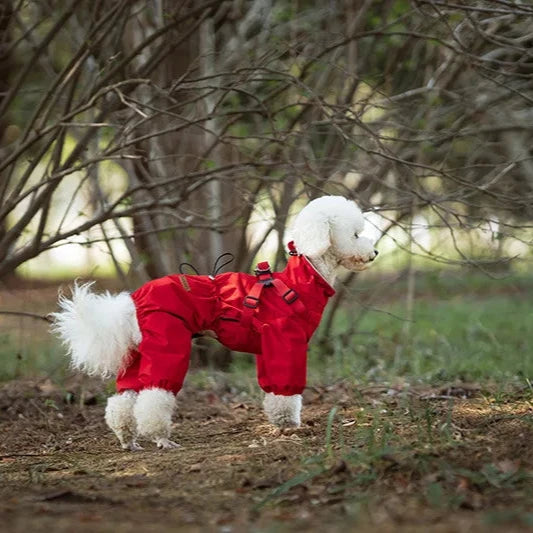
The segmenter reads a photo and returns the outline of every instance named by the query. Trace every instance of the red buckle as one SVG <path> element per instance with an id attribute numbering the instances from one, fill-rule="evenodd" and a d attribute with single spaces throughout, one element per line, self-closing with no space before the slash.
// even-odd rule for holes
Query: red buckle
<path id="1" fill-rule="evenodd" d="M 289 255 L 294 256 L 295 256 L 299 255 L 293 240 L 288 243 Z"/>
<path id="2" fill-rule="evenodd" d="M 255 274 L 258 275 L 267 273 L 271 273 L 270 264 L 266 261 L 257 264 L 255 271 Z"/>
<path id="3" fill-rule="evenodd" d="M 246 308 L 255 309 L 258 307 L 259 303 L 259 298 L 257 298 L 253 296 L 248 295 L 244 297 L 243 304 Z"/>
<path id="4" fill-rule="evenodd" d="M 293 289 L 289 289 L 287 292 L 282 295 L 282 297 L 287 304 L 291 304 L 299 298 L 298 294 Z"/>
<path id="5" fill-rule="evenodd" d="M 272 275 L 269 263 L 267 261 L 258 263 L 256 268 L 255 273 L 258 279 L 258 282 L 265 286 L 270 286 L 273 278 Z"/>

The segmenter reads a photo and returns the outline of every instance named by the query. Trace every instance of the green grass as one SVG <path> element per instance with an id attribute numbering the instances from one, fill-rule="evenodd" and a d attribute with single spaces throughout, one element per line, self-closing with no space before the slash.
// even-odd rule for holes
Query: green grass
<path id="1" fill-rule="evenodd" d="M 400 491 L 404 500 L 414 502 L 420 511 L 431 509 L 446 514 L 464 509 L 481 511 L 480 519 L 487 524 L 516 523 L 529 526 L 533 525 L 533 516 L 528 505 L 533 492 L 533 471 L 525 464 L 493 460 L 498 452 L 487 451 L 479 456 L 480 443 L 494 442 L 481 421 L 479 427 L 470 427 L 465 438 L 451 432 L 457 408 L 453 402 L 431 404 L 418 401 L 407 395 L 401 395 L 386 404 L 374 407 L 363 401 L 357 411 L 355 429 L 344 429 L 342 417 L 336 413 L 341 409 L 333 406 L 328 415 L 322 451 L 311 455 L 303 453 L 298 471 L 264 496 L 256 507 L 303 503 L 309 499 L 308 494 L 319 496 L 322 503 L 344 501 L 343 506 L 355 509 L 353 519 L 357 521 L 365 508 L 375 514 L 387 493 Z M 507 437 L 504 432 L 498 432 L 497 448 Z M 513 507 L 505 508 L 508 498 L 513 502 Z M 515 407 L 519 407 L 520 401 L 515 397 Z M 491 420 L 488 412 L 485 420 Z M 455 422 L 461 424 L 460 416 Z"/>
<path id="2" fill-rule="evenodd" d="M 43 340 L 41 336 L 38 341 L 33 339 L 30 332 L 22 338 L 18 333 L 14 334 L 3 332 L 0 336 L 0 382 L 18 378 L 50 376 L 60 383 L 67 372 L 67 361 L 63 350 L 53 338 Z"/>
<path id="3" fill-rule="evenodd" d="M 472 269 L 447 268 L 443 269 L 419 270 L 415 272 L 417 294 L 437 298 L 448 298 L 452 295 L 476 295 L 481 296 L 497 292 L 512 293 L 526 293 L 533 290 L 533 275 L 516 272 L 502 272 L 494 273 L 489 276 L 478 270 Z M 372 291 L 382 285 L 386 285 L 386 291 L 399 299 L 405 294 L 407 287 L 406 270 L 399 270 L 393 273 L 381 274 L 377 273 L 373 270 L 369 270 L 364 277 L 359 277 L 353 287 L 357 291 Z M 393 279 L 392 283 L 387 283 L 387 279 Z"/>
<path id="4" fill-rule="evenodd" d="M 467 380 L 490 379 L 499 380 L 521 378 L 533 379 L 533 332 L 531 326 L 531 303 L 525 299 L 506 296 L 489 296 L 482 299 L 470 299 L 457 296 L 448 300 L 417 301 L 409 327 L 405 332 L 405 309 L 399 304 L 382 305 L 377 309 L 366 312 L 359 321 L 357 331 L 350 335 L 349 342 L 345 344 L 345 333 L 350 327 L 350 315 L 345 311 L 339 318 L 336 331 L 324 346 L 314 344 L 311 350 L 311 373 L 323 377 L 326 382 L 348 376 L 358 380 L 392 379 L 397 376 L 430 382 L 458 379 Z M 333 352 L 331 357 L 324 356 L 324 350 Z"/>

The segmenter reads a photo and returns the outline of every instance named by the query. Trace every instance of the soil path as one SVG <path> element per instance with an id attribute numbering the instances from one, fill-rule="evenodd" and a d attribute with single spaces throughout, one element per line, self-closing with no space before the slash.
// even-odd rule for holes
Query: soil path
<path id="1" fill-rule="evenodd" d="M 435 486 L 442 468 L 430 462 L 421 470 L 418 465 L 422 451 L 402 456 L 402 451 L 373 457 L 367 453 L 369 429 L 379 413 L 398 425 L 390 428 L 407 443 L 421 442 L 420 425 L 405 417 L 405 403 L 394 398 L 395 392 L 387 387 L 370 387 L 362 391 L 350 391 L 344 384 L 327 390 L 312 389 L 305 393 L 305 425 L 293 435 L 277 435 L 265 422 L 258 402 L 241 394 L 185 389 L 172 436 L 183 446 L 179 450 L 157 451 L 148 446 L 144 452 L 122 452 L 103 422 L 103 387 L 89 380 L 59 388 L 48 382 L 10 382 L 0 387 L 0 522 L 3 531 L 158 531 L 415 531 L 526 531 L 527 505 L 531 487 L 526 478 L 533 459 L 529 446 L 532 437 L 529 402 L 512 404 L 512 416 L 500 410 L 499 421 L 483 413 L 484 399 L 458 399 L 452 412 L 442 406 L 433 411 L 435 429 L 448 421 L 468 444 L 457 447 L 435 443 L 430 455 L 439 455 L 458 468 L 480 471 L 489 459 L 500 465 L 501 492 L 467 477 L 454 476 L 452 493 L 462 489 L 464 498 L 451 514 L 449 500 L 427 499 L 428 487 Z M 486 512 L 493 507 L 522 512 L 505 521 L 505 526 L 487 526 Z M 514 476 L 516 456 L 525 478 L 506 489 L 504 472 Z M 338 448 L 349 445 L 361 455 L 348 462 L 338 459 Z M 432 394 L 417 392 L 420 420 Z M 336 406 L 335 424 L 328 424 L 328 413 Z M 366 446 L 356 440 L 361 434 L 367 435 Z"/>

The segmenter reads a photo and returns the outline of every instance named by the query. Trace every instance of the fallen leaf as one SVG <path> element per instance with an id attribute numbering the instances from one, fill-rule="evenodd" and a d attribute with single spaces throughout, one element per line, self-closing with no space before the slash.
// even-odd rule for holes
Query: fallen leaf
<path id="1" fill-rule="evenodd" d="M 470 489 L 470 482 L 467 478 L 463 477 L 460 477 L 456 488 L 458 492 L 464 492 Z"/>
<path id="2" fill-rule="evenodd" d="M 503 459 L 495 464 L 496 468 L 501 472 L 507 474 L 515 474 L 518 470 L 520 465 L 520 461 L 518 460 Z"/>
<path id="3" fill-rule="evenodd" d="M 45 394 L 50 394 L 55 392 L 59 390 L 58 386 L 52 383 L 52 381 L 48 378 L 42 383 L 38 385 L 38 389 Z"/>
<path id="4" fill-rule="evenodd" d="M 240 409 L 249 410 L 250 408 L 250 406 L 245 404 L 241 402 L 242 403 L 237 403 L 239 404 L 232 405 L 232 409 L 237 410 L 235 409 Z"/>
<path id="5" fill-rule="evenodd" d="M 244 455 L 240 454 L 230 454 L 226 455 L 223 455 L 216 457 L 216 460 L 220 462 L 226 462 L 232 464 L 233 464 L 245 462 L 249 459 Z"/>

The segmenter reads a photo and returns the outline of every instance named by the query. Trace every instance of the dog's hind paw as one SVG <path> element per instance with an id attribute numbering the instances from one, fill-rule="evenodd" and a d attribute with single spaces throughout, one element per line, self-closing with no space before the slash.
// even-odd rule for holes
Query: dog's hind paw
<path id="1" fill-rule="evenodd" d="M 169 438 L 160 438 L 155 440 L 156 446 L 160 449 L 175 449 L 181 447 L 180 444 L 177 443 L 168 439 Z"/>
<path id="2" fill-rule="evenodd" d="M 141 446 L 135 441 L 130 441 L 132 442 L 122 444 L 122 448 L 126 450 L 135 451 L 141 451 L 145 449 Z"/>

